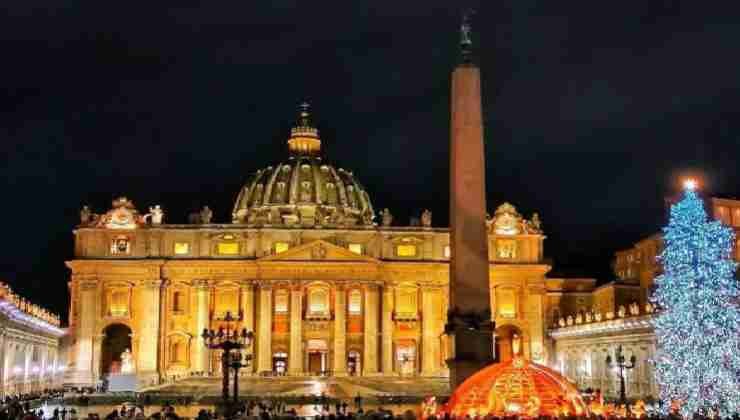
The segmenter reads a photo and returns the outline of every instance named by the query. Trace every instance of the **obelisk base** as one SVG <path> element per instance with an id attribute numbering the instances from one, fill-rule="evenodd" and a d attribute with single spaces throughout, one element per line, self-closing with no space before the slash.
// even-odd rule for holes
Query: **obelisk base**
<path id="1" fill-rule="evenodd" d="M 494 323 L 489 323 L 481 326 L 476 329 L 470 327 L 458 326 L 447 331 L 449 342 L 451 346 L 450 352 L 451 358 L 446 360 L 450 373 L 450 384 L 452 389 L 455 389 L 468 378 L 480 370 L 494 362 L 493 348 L 494 344 L 493 337 Z"/>

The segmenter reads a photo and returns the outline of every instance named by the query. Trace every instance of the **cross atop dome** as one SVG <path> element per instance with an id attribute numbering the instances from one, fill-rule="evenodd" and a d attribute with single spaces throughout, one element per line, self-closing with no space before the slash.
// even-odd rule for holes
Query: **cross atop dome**
<path id="1" fill-rule="evenodd" d="M 310 105 L 306 100 L 300 104 L 298 118 L 296 124 L 291 130 L 291 135 L 288 141 L 289 150 L 292 156 L 312 156 L 320 154 L 321 144 L 317 128 L 315 128 L 311 118 Z"/>

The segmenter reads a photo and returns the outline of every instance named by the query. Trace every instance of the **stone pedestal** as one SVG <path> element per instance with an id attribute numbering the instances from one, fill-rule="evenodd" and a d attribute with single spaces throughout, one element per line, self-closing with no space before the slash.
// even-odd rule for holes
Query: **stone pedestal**
<path id="1" fill-rule="evenodd" d="M 462 325 L 447 331 L 450 345 L 450 358 L 446 361 L 450 371 L 450 384 L 453 390 L 456 388 L 469 377 L 494 361 L 493 356 L 493 348 L 494 342 L 493 340 L 494 326 L 492 322 L 477 329 L 472 329 Z"/>

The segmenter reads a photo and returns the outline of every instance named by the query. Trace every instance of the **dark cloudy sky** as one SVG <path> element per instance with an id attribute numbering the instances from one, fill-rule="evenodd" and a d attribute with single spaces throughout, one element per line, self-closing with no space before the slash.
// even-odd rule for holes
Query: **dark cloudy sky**
<path id="1" fill-rule="evenodd" d="M 142 209 L 162 203 L 170 222 L 183 222 L 188 212 L 207 203 L 216 211 L 215 221 L 227 221 L 239 187 L 254 170 L 286 158 L 285 140 L 299 102 L 307 98 L 313 103 L 329 159 L 354 171 L 370 192 L 376 208 L 390 207 L 403 223 L 423 208 L 433 209 L 435 225 L 447 225 L 449 74 L 456 61 L 459 2 L 436 0 L 292 1 L 190 2 L 102 2 L 5 0 L 0 18 L 0 148 L 4 160 L 0 172 L 2 239 L 0 243 L 0 277 L 25 294 L 57 311 L 66 310 L 68 274 L 62 263 L 72 255 L 72 232 L 83 202 L 103 213 L 116 195 L 126 194 Z M 662 222 L 663 196 L 675 192 L 675 177 L 689 171 L 702 175 L 709 193 L 730 195 L 739 193 L 738 144 L 740 7 L 731 2 L 669 1 L 549 1 L 507 0 L 483 2 L 475 19 L 477 51 L 482 68 L 489 209 L 509 200 L 526 215 L 539 211 L 547 233 L 546 255 L 555 259 L 555 274 L 586 275 L 609 281 L 612 252 L 656 231 Z"/>

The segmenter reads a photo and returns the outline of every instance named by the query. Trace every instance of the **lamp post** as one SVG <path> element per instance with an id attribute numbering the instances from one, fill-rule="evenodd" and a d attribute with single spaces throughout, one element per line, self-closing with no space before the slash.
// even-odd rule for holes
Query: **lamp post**
<path id="1" fill-rule="evenodd" d="M 636 358 L 633 354 L 630 358 L 629 362 L 627 362 L 623 354 L 621 345 L 619 345 L 615 355 L 615 360 L 612 360 L 611 354 L 606 357 L 606 363 L 609 368 L 617 367 L 620 381 L 620 403 L 625 405 L 629 413 L 629 408 L 626 403 L 625 370 L 634 369 L 636 362 Z"/>
<path id="2" fill-rule="evenodd" d="M 237 352 L 233 357 L 232 350 L 241 350 L 250 347 L 253 340 L 253 333 L 244 328 L 240 331 L 234 327 L 232 330 L 232 325 L 237 319 L 232 316 L 231 312 L 227 312 L 223 320 L 225 323 L 225 329 L 222 325 L 216 332 L 212 329 L 205 328 L 202 333 L 201 337 L 203 338 L 205 347 L 212 350 L 222 350 L 222 355 L 221 359 L 222 367 L 222 394 L 223 404 L 226 409 L 229 405 L 229 368 L 233 368 L 235 373 L 234 378 L 234 393 L 233 400 L 235 404 L 238 402 L 238 369 L 247 365 L 251 359 L 251 355 L 247 355 L 245 359 L 246 364 L 242 364 L 242 354 Z"/>

